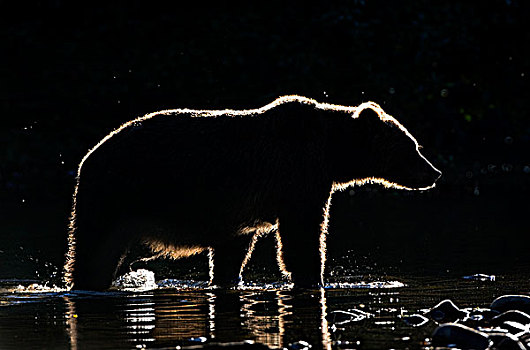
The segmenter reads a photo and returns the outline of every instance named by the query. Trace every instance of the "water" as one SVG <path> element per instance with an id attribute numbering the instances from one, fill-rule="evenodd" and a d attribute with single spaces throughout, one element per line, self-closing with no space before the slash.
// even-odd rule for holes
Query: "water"
<path id="1" fill-rule="evenodd" d="M 131 291 L 117 290 L 99 293 L 52 290 L 25 289 L 16 285 L 31 285 L 32 281 L 12 280 L 0 280 L 0 349 L 82 349 L 86 348 L 105 349 L 167 349 L 204 342 L 253 340 L 277 348 L 285 347 L 294 342 L 303 340 L 318 348 L 392 349 L 428 349 L 430 336 L 437 325 L 432 320 L 420 327 L 415 327 L 404 322 L 402 317 L 420 312 L 447 298 L 451 299 L 460 307 L 488 306 L 495 297 L 509 293 L 530 294 L 530 270 L 529 274 L 507 273 L 496 276 L 495 281 L 466 279 L 454 274 L 442 274 L 435 276 L 418 276 L 407 274 L 392 276 L 374 274 L 357 278 L 356 282 L 328 285 L 325 289 L 297 290 L 286 284 L 251 283 L 236 289 L 209 288 L 203 281 L 160 280 L 156 289 Z M 348 319 L 334 314 L 338 310 L 358 310 L 369 317 Z"/>
<path id="2" fill-rule="evenodd" d="M 3 213 L 2 226 L 3 237 L 0 256 L 0 349 L 135 349 L 139 348 L 168 349 L 201 342 L 254 340 L 278 349 L 304 339 L 316 348 L 391 349 L 426 349 L 436 325 L 432 320 L 419 328 L 405 323 L 402 316 L 419 313 L 449 298 L 459 307 L 487 307 L 495 297 L 505 294 L 530 294 L 530 261 L 528 257 L 527 222 L 526 198 L 521 193 L 508 197 L 482 191 L 480 197 L 447 197 L 429 199 L 428 195 L 396 197 L 391 193 L 373 199 L 374 193 L 357 189 L 353 197 L 345 193 L 339 194 L 332 207 L 326 278 L 330 282 L 325 290 L 296 290 L 284 283 L 271 283 L 281 279 L 274 257 L 275 243 L 272 236 L 261 239 L 244 275 L 248 283 L 242 288 L 229 290 L 210 288 L 205 281 L 208 277 L 208 258 L 203 255 L 177 261 L 166 260 L 130 264 L 135 269 L 144 268 L 155 272 L 156 282 L 145 274 L 142 284 L 136 285 L 137 280 L 123 280 L 120 289 L 103 293 L 73 292 L 39 288 L 43 283 L 57 278 L 65 248 L 64 217 L 52 228 L 45 207 L 37 207 L 41 216 L 28 215 L 32 220 Z M 372 316 L 356 321 L 334 317 L 334 311 L 347 311 L 351 309 L 361 310 Z M 463 278 L 480 273 L 496 277 L 479 280 Z"/>

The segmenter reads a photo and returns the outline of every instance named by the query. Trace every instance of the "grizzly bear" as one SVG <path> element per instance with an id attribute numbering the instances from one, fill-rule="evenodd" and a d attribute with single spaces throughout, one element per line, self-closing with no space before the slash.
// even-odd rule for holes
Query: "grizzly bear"
<path id="1" fill-rule="evenodd" d="M 246 110 L 201 110 L 181 109 L 160 111 L 130 121 L 110 133 L 85 155 L 79 166 L 74 194 L 64 275 L 64 280 L 70 288 L 93 290 L 106 289 L 111 285 L 116 269 L 129 246 L 137 243 L 146 244 L 159 256 L 178 258 L 209 250 L 213 259 L 213 284 L 228 285 L 237 282 L 258 237 L 276 231 L 279 264 L 297 286 L 322 286 L 325 260 L 325 244 L 332 193 L 352 185 L 370 182 L 407 190 L 432 188 L 441 173 L 420 154 L 418 143 L 402 125 L 372 102 L 350 107 L 322 103 L 300 96 L 284 96 L 261 108 Z"/>

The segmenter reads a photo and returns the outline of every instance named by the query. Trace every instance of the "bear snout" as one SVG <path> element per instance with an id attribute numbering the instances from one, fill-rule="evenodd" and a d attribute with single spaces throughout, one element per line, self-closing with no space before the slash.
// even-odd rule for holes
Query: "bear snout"
<path id="1" fill-rule="evenodd" d="M 440 171 L 429 164 L 430 165 L 429 169 L 428 169 L 420 174 L 420 180 L 419 180 L 417 185 L 415 186 L 418 188 L 422 188 L 434 186 L 436 182 L 441 176 L 442 175 L 441 171 Z"/>
<path id="2" fill-rule="evenodd" d="M 434 179 L 433 183 L 434 182 L 438 181 L 441 177 L 442 176 L 442 172 L 435 168 L 433 168 L 434 170 Z"/>

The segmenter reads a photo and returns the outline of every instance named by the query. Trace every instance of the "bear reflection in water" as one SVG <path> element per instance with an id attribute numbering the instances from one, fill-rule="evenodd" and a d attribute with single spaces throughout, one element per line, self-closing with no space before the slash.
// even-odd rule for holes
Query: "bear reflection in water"
<path id="1" fill-rule="evenodd" d="M 108 288 L 129 246 L 143 243 L 153 250 L 156 256 L 179 258 L 209 250 L 214 284 L 222 286 L 237 283 L 257 239 L 266 234 L 275 233 L 277 242 L 277 258 L 280 268 L 298 286 L 317 286 L 323 284 L 329 209 L 333 192 L 369 182 L 405 190 L 419 190 L 431 188 L 441 173 L 420 154 L 418 142 L 403 126 L 374 103 L 370 102 L 354 107 L 325 104 L 300 96 L 284 96 L 259 109 L 241 110 L 199 110 L 181 109 L 156 112 L 126 123 L 108 135 L 86 154 L 79 165 L 74 193 L 64 277 L 66 285 L 78 289 L 99 290 Z"/>
<path id="2" fill-rule="evenodd" d="M 308 291 L 276 290 L 236 290 L 217 289 L 208 291 L 202 290 L 161 290 L 139 294 L 123 295 L 123 298 L 93 298 L 88 293 L 79 298 L 74 293 L 65 297 L 67 308 L 65 316 L 71 349 L 90 347 L 99 348 L 109 334 L 114 334 L 104 346 L 112 346 L 115 341 L 129 344 L 131 348 L 143 348 L 146 343 L 149 347 L 160 348 L 172 348 L 203 343 L 239 341 L 249 339 L 272 348 L 284 348 L 287 344 L 300 340 L 303 334 L 310 332 L 312 336 L 304 338 L 318 348 L 330 349 L 332 342 L 326 315 L 326 297 L 324 289 Z M 110 309 L 115 316 L 106 320 L 106 332 L 101 333 L 100 322 L 103 308 L 107 313 Z"/>

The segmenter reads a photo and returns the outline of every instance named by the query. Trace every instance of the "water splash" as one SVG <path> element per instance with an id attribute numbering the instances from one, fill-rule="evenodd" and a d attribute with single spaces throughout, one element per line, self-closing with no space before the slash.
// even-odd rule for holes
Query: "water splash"
<path id="1" fill-rule="evenodd" d="M 398 281 L 376 281 L 366 282 L 363 281 L 359 282 L 349 282 L 327 283 L 324 288 L 329 289 L 378 289 L 399 288 L 406 287 L 406 284 Z"/>
<path id="2" fill-rule="evenodd" d="M 211 290 L 219 288 L 208 281 L 200 280 L 185 280 L 169 278 L 158 281 L 156 281 L 154 272 L 146 269 L 139 269 L 125 274 L 119 277 L 112 283 L 111 290 L 133 292 L 140 292 L 158 289 L 175 289 L 179 290 L 186 289 Z M 0 293 L 31 294 L 38 294 L 70 292 L 69 288 L 61 287 L 54 284 L 50 281 L 44 282 L 38 282 L 34 280 L 5 280 L 0 282 Z M 407 287 L 404 283 L 397 281 L 370 281 L 340 282 L 326 283 L 324 289 L 381 289 L 398 288 Z M 292 290 L 295 286 L 293 283 L 285 281 L 265 282 L 243 281 L 231 289 L 244 290 Z"/>
<path id="3" fill-rule="evenodd" d="M 262 282 L 241 282 L 237 287 L 237 289 L 242 290 L 289 290 L 293 288 L 294 284 L 289 282 L 285 282 L 279 281 L 281 282 L 268 282 L 270 283 Z"/>
<path id="4" fill-rule="evenodd" d="M 59 293 L 68 291 L 66 288 L 58 286 L 49 282 L 40 282 L 30 281 L 34 282 L 27 285 L 23 284 L 29 282 L 26 280 L 18 280 L 14 279 L 9 281 L 5 284 L 0 282 L 0 293 L 26 294 L 49 293 Z"/>
<path id="5" fill-rule="evenodd" d="M 174 279 L 168 278 L 170 279 L 165 279 L 158 282 L 157 283 L 158 288 L 163 289 L 203 289 L 207 290 L 210 289 L 214 289 L 215 287 L 210 285 L 209 281 L 205 281 L 183 280 Z"/>
<path id="6" fill-rule="evenodd" d="M 116 289 L 121 290 L 138 292 L 152 290 L 158 288 L 155 278 L 154 272 L 144 269 L 140 269 L 127 273 L 117 278 L 112 284 L 112 289 Z"/>

